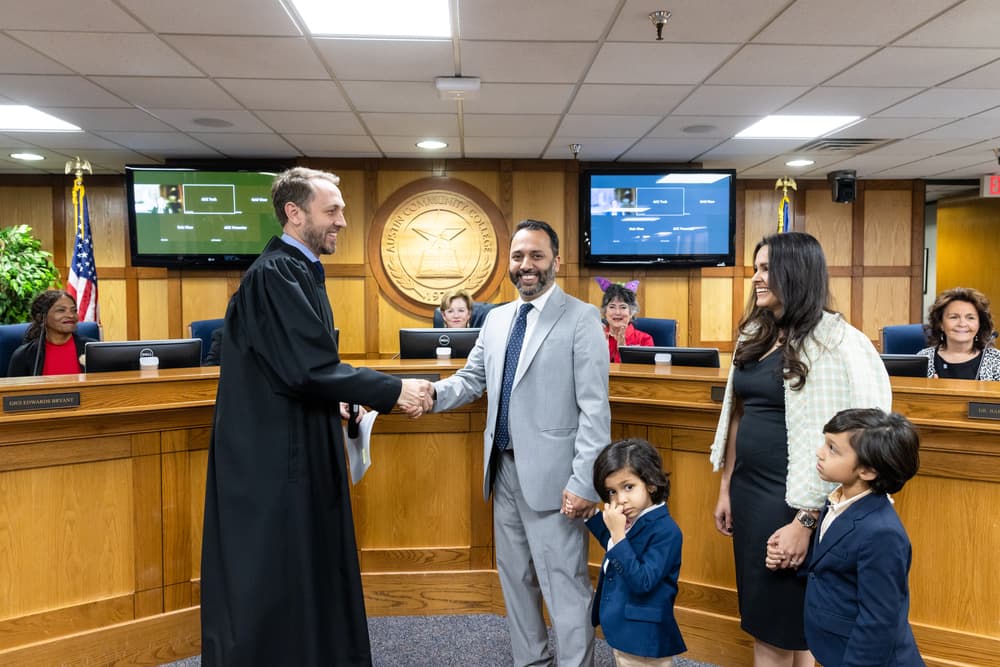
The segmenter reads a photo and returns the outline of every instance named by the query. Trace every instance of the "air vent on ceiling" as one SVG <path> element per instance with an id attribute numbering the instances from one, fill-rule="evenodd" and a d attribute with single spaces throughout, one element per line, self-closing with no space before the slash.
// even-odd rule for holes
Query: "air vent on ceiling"
<path id="1" fill-rule="evenodd" d="M 828 137 L 813 141 L 799 148 L 796 152 L 807 152 L 812 151 L 861 153 L 879 147 L 893 143 L 896 139 L 856 138 L 840 138 Z"/>

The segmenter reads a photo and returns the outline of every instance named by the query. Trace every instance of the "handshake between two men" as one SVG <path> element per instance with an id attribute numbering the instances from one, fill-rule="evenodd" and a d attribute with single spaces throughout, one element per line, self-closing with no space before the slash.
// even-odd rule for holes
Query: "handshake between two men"
<path id="1" fill-rule="evenodd" d="M 396 404 L 401 409 L 411 418 L 416 418 L 431 410 L 434 402 L 434 390 L 431 382 L 422 379 L 404 378 L 402 382 L 402 388 Z"/>

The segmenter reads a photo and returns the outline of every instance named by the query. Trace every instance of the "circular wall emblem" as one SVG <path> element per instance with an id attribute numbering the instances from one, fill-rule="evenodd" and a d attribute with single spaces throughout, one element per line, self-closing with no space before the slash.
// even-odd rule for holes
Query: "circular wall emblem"
<path id="1" fill-rule="evenodd" d="M 442 295 L 451 289 L 462 288 L 474 296 L 494 292 L 503 276 L 499 262 L 499 239 L 507 240 L 507 230 L 502 214 L 483 192 L 468 184 L 454 179 L 435 177 L 412 182 L 395 193 L 377 210 L 369 238 L 369 258 L 377 282 L 391 300 L 411 312 L 427 316 L 439 305 Z"/>

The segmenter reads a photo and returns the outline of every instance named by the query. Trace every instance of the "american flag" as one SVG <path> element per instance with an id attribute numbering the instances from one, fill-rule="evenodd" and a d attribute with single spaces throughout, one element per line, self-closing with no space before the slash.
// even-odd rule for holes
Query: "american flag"
<path id="1" fill-rule="evenodd" d="M 73 255 L 70 268 L 67 290 L 76 300 L 80 321 L 90 321 L 99 322 L 97 277 L 94 257 L 89 214 L 82 177 L 76 177 L 72 193 L 76 231 Z"/>

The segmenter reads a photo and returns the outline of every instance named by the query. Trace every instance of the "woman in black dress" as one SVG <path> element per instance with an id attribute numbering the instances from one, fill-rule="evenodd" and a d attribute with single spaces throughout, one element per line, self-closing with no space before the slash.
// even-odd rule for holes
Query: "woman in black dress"
<path id="1" fill-rule="evenodd" d="M 732 537 L 742 629 L 755 637 L 755 667 L 812 667 L 814 661 L 806 646 L 803 625 L 805 581 L 797 576 L 796 569 L 804 561 L 818 514 L 833 487 L 822 482 L 817 474 L 815 451 L 823 439 L 822 425 L 838 411 L 848 407 L 891 407 L 891 392 L 885 368 L 870 340 L 829 309 L 828 275 L 822 249 L 812 235 L 793 232 L 765 237 L 755 249 L 753 287 L 737 345 L 712 454 L 713 465 L 723 473 L 714 517 L 717 530 Z M 769 544 L 779 557 L 767 559 Z"/>

